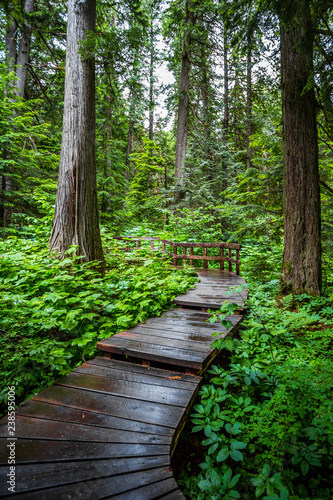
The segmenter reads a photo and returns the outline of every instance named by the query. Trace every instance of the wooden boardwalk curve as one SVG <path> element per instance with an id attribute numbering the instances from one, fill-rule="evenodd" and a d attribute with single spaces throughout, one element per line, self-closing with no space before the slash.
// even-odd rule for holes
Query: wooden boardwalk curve
<path id="1" fill-rule="evenodd" d="M 131 329 L 113 336 L 97 344 L 106 357 L 97 357 L 85 363 L 19 407 L 16 412 L 15 467 L 16 485 L 14 493 L 8 491 L 8 444 L 15 441 L 8 437 L 7 416 L 0 420 L 0 497 L 25 500 L 80 499 L 93 500 L 110 498 L 117 500 L 184 499 L 171 470 L 170 459 L 187 416 L 197 393 L 203 372 L 217 353 L 211 350 L 212 332 L 219 331 L 223 336 L 228 333 L 223 326 L 204 322 L 210 315 L 200 309 L 220 307 L 223 301 L 236 299 L 241 306 L 245 297 L 226 296 L 227 287 L 244 283 L 243 279 L 233 273 L 225 271 L 198 270 L 201 281 L 195 288 L 175 300 L 176 304 L 193 309 L 173 309 Z M 234 331 L 243 317 L 229 316 L 232 326 L 228 331 Z"/>

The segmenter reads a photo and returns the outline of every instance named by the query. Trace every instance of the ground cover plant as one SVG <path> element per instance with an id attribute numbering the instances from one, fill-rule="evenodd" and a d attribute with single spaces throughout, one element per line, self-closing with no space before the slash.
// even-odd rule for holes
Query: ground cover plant
<path id="1" fill-rule="evenodd" d="M 171 308 L 173 298 L 182 293 L 196 280 L 191 270 L 172 270 L 168 262 L 163 260 L 159 254 L 152 256 L 143 247 L 140 251 L 141 260 L 128 261 L 120 243 L 105 235 L 107 269 L 104 276 L 99 275 L 95 263 L 83 263 L 74 246 L 70 248 L 64 260 L 60 260 L 49 253 L 43 229 L 40 225 L 36 226 L 37 231 L 32 229 L 31 223 L 23 237 L 14 236 L 0 241 L 0 346 L 1 412 L 5 412 L 7 387 L 15 384 L 18 402 L 35 393 L 86 360 L 97 354 L 96 347 L 97 341 L 120 331 L 131 327 L 151 316 L 158 316 L 165 310 Z"/>
<path id="2" fill-rule="evenodd" d="M 194 407 L 191 417 L 193 426 L 191 431 L 200 434 L 204 448 L 204 457 L 199 467 L 189 463 L 180 480 L 184 493 L 189 499 L 212 500 L 241 498 L 248 499 L 262 498 L 266 500 L 289 499 L 293 500 L 306 499 L 326 500 L 333 497 L 333 405 L 332 401 L 333 373 L 332 349 L 333 335 L 333 316 L 332 297 L 313 298 L 305 294 L 297 296 L 291 295 L 278 299 L 278 280 L 273 280 L 250 288 L 250 298 L 247 303 L 246 314 L 239 336 L 222 340 L 216 338 L 215 343 L 225 354 L 225 363 L 221 366 L 214 366 L 209 370 L 208 377 L 200 392 L 200 400 Z M 225 313 L 232 313 L 233 305 L 229 303 L 218 313 L 212 316 L 212 320 L 224 321 Z"/>

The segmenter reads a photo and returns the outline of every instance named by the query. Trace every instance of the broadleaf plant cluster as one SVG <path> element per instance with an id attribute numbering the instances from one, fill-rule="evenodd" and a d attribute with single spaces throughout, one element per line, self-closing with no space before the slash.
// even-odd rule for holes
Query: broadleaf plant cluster
<path id="1" fill-rule="evenodd" d="M 250 299 L 246 302 L 245 317 L 239 335 L 223 339 L 215 338 L 214 343 L 224 354 L 224 364 L 212 366 L 192 413 L 192 432 L 200 433 L 205 452 L 199 468 L 190 463 L 179 481 L 187 498 L 201 500 L 215 500 L 237 498 L 273 500 L 326 499 L 333 497 L 333 431 L 332 374 L 333 309 L 331 297 L 314 298 L 306 295 L 278 297 L 278 280 L 272 280 L 260 285 L 250 286 Z M 233 303 L 227 303 L 217 312 L 213 313 L 211 321 L 223 322 L 233 308 Z"/>
<path id="2" fill-rule="evenodd" d="M 11 237 L 0 241 L 0 333 L 1 412 L 5 411 L 7 387 L 15 384 L 18 402 L 37 392 L 97 353 L 96 346 L 97 341 L 134 326 L 152 316 L 158 316 L 171 307 L 173 298 L 182 293 L 197 279 L 191 270 L 173 270 L 160 254 L 152 255 L 143 246 L 137 261 L 128 261 L 126 254 L 118 243 L 106 236 L 104 241 L 107 248 L 108 269 L 103 277 L 98 272 L 97 263 L 83 263 L 74 246 L 70 248 L 64 260 L 60 260 L 49 253 L 45 239 L 32 229 L 30 223 L 30 238 Z"/>

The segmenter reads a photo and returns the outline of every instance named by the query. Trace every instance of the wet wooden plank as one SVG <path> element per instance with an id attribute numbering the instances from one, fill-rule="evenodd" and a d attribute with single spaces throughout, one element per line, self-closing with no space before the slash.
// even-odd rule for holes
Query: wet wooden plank
<path id="1" fill-rule="evenodd" d="M 171 339 L 175 338 L 185 342 L 190 340 L 193 344 L 198 343 L 206 343 L 206 351 L 214 339 L 212 336 L 216 330 L 212 329 L 196 329 L 185 327 L 174 327 L 170 324 L 168 327 L 164 327 L 159 324 L 154 325 L 143 325 L 140 327 L 135 327 L 139 333 L 146 333 L 150 332 L 160 338 L 171 338 Z M 226 336 L 228 332 L 224 331 L 221 335 Z"/>
<path id="2" fill-rule="evenodd" d="M 185 500 L 185 497 L 180 489 L 178 489 L 162 497 L 161 498 L 161 499 L 166 500 Z"/>
<path id="3" fill-rule="evenodd" d="M 148 456 L 160 456 L 164 455 L 169 456 L 170 449 L 170 445 L 133 444 L 77 442 L 73 442 L 54 440 L 36 440 L 18 439 L 16 442 L 16 464 L 73 461 L 80 461 L 114 458 L 128 458 Z M 0 464 L 8 466 L 8 456 L 7 439 L 0 438 Z"/>
<path id="4" fill-rule="evenodd" d="M 195 271 L 198 276 L 200 280 L 205 279 L 211 281 L 215 279 L 222 280 L 228 279 L 231 281 L 245 283 L 245 282 L 244 278 L 240 277 L 236 273 L 224 270 L 212 269 L 205 270 L 201 268 L 196 268 Z"/>
<path id="5" fill-rule="evenodd" d="M 159 317 L 160 319 L 166 317 L 166 318 L 170 317 L 187 318 L 193 318 L 197 320 L 201 320 L 203 322 L 203 326 L 206 324 L 210 324 L 209 322 L 205 323 L 212 315 L 208 312 L 203 311 L 195 309 L 174 308 L 165 312 Z M 226 315 L 231 320 L 235 319 L 233 315 Z M 153 318 L 148 318 L 151 319 Z"/>
<path id="6" fill-rule="evenodd" d="M 176 482 L 172 477 L 154 484 L 146 486 L 114 496 L 107 498 L 111 498 L 114 500 L 153 500 L 157 498 L 163 498 L 169 498 L 169 500 L 185 500 L 185 498 L 181 492 Z"/>
<path id="7" fill-rule="evenodd" d="M 173 380 L 176 375 L 178 382 L 185 382 L 195 385 L 200 382 L 201 378 L 195 376 L 168 370 L 160 368 L 148 367 L 150 368 L 136 364 L 123 361 L 113 360 L 100 356 L 99 356 L 86 362 L 91 365 L 97 365 L 107 367 L 111 367 L 115 369 L 120 370 L 124 373 L 129 373 L 135 377 L 138 375 L 148 375 L 153 377 L 154 382 L 158 383 L 160 381 L 161 385 L 163 385 L 165 380 Z"/>
<path id="8" fill-rule="evenodd" d="M 89 411 L 66 407 L 34 400 L 30 400 L 19 407 L 16 413 L 23 416 L 36 417 L 47 420 L 56 420 L 60 422 L 68 422 L 100 427 L 122 431 L 129 431 L 142 433 L 172 436 L 173 432 L 172 428 L 135 421 Z"/>
<path id="9" fill-rule="evenodd" d="M 131 381 L 115 380 L 101 376 L 96 377 L 88 374 L 77 372 L 72 372 L 68 375 L 54 384 L 68 387 L 86 389 L 93 391 L 134 399 L 140 401 L 144 401 L 161 403 L 183 407 L 186 407 L 191 397 L 192 391 L 188 390 L 145 384 L 138 382 Z M 110 341 L 114 339 L 113 336 Z"/>
<path id="10" fill-rule="evenodd" d="M 135 327 L 133 330 L 121 332 L 113 337 L 113 339 L 127 339 L 147 344 L 151 344 L 163 346 L 169 346 L 186 349 L 187 350 L 206 353 L 210 351 L 210 343 L 206 341 L 196 342 L 189 341 L 185 339 L 180 336 L 176 337 L 175 335 L 171 336 L 171 335 L 168 336 L 159 335 L 159 332 L 164 332 L 160 330 L 155 330 L 151 331 L 147 330 L 142 330 L 138 331 Z"/>
<path id="11" fill-rule="evenodd" d="M 114 336 L 97 344 L 97 348 L 103 351 L 136 357 L 142 359 L 157 361 L 196 369 L 200 369 L 205 358 L 205 354 L 201 352 L 192 351 L 177 348 L 148 344 L 141 342 L 137 342 L 126 339 L 119 339 Z"/>
<path id="12" fill-rule="evenodd" d="M 14 494 L 9 497 L 13 499 L 46 500 L 93 500 L 99 500 L 109 497 L 112 491 L 112 498 L 117 494 L 127 492 L 131 492 L 137 488 L 162 481 L 166 479 L 173 479 L 171 470 L 167 467 L 149 469 L 148 471 L 141 471 L 133 472 L 129 474 L 89 480 L 77 483 L 37 490 L 34 492 L 23 492 L 19 494 Z M 127 498 L 131 498 L 129 495 Z"/>
<path id="13" fill-rule="evenodd" d="M 33 400 L 46 402 L 99 413 L 136 421 L 141 422 L 162 425 L 168 427 L 176 427 L 184 411 L 184 408 L 164 404 L 133 400 L 134 399 L 79 389 L 74 389 L 62 386 L 52 386 L 42 391 L 35 396 Z"/>
<path id="14" fill-rule="evenodd" d="M 117 476 L 115 475 L 130 473 L 141 470 L 147 470 L 159 467 L 168 467 L 170 459 L 168 455 L 156 456 L 94 460 L 90 460 L 78 462 L 74 461 L 58 463 L 44 463 L 20 465 L 16 465 L 16 493 L 32 490 L 42 489 L 104 477 Z M 0 484 L 5 485 L 7 480 L 8 466 L 0 467 Z"/>
<path id="15" fill-rule="evenodd" d="M 206 287 L 198 285 L 195 289 L 190 289 L 183 295 L 197 295 L 208 296 L 212 298 L 216 298 L 217 299 L 222 298 L 226 300 L 230 299 L 229 300 L 237 298 L 243 300 L 247 298 L 247 292 L 245 291 L 238 292 L 233 290 L 232 291 L 225 287 Z M 182 297 L 181 295 L 176 298 Z"/>
<path id="16" fill-rule="evenodd" d="M 237 296 L 222 295 L 218 296 L 217 294 L 211 294 L 196 292 L 198 293 L 191 293 L 185 294 L 174 299 L 174 303 L 178 305 L 191 305 L 192 301 L 198 307 L 213 308 L 213 303 L 219 307 L 214 307 L 214 309 L 220 309 L 224 302 L 232 302 L 240 305 L 244 305 L 244 301 L 241 297 Z M 186 301 L 189 304 L 185 304 Z"/>
<path id="17" fill-rule="evenodd" d="M 84 364 L 75 369 L 72 373 L 84 373 L 96 376 L 101 376 L 115 380 L 130 381 L 142 384 L 154 385 L 155 386 L 172 388 L 193 391 L 194 381 L 189 382 L 181 379 L 183 378 L 173 378 L 179 376 L 180 373 L 174 372 L 168 377 L 163 378 L 150 375 L 147 369 L 145 374 L 128 372 L 121 369 L 111 369 L 107 366 L 103 366 L 87 363 Z"/>
<path id="18" fill-rule="evenodd" d="M 23 439 L 38 439 L 53 440 L 94 442 L 111 443 L 157 444 L 170 444 L 172 437 L 167 435 L 160 435 L 113 429 L 59 421 L 42 419 L 16 415 L 16 422 L 15 437 Z M 2 425 L 0 428 L 0 437 L 7 437 L 6 426 Z"/>
<path id="19" fill-rule="evenodd" d="M 177 329 L 179 327 L 188 327 L 191 331 L 203 333 L 201 332 L 215 331 L 223 333 L 227 331 L 223 326 L 218 323 L 203 323 L 200 319 L 171 316 L 162 319 L 160 318 L 151 318 L 142 326 L 147 325 L 155 326 L 160 325 L 159 328 L 163 328 L 163 325 L 171 325 L 173 329 Z M 232 325 L 234 326 L 240 322 L 241 318 L 235 315 L 231 317 L 226 317 L 226 319 L 231 321 Z M 229 331 L 233 327 L 230 327 Z"/>

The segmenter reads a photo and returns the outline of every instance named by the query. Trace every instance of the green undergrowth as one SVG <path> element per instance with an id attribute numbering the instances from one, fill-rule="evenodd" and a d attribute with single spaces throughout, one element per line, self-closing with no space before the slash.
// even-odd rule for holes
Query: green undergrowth
<path id="1" fill-rule="evenodd" d="M 105 234 L 107 269 L 104 277 L 99 276 L 94 263 L 84 263 L 76 255 L 76 248 L 72 247 L 62 261 L 49 254 L 46 239 L 33 233 L 31 239 L 12 237 L 0 241 L 0 345 L 1 413 L 5 411 L 7 387 L 16 385 L 17 403 L 37 392 L 97 353 L 96 347 L 97 341 L 142 322 L 152 316 L 159 316 L 165 310 L 172 307 L 172 299 L 185 292 L 197 279 L 190 270 L 172 270 L 160 255 L 152 256 L 144 247 L 140 250 L 137 260 L 129 261 L 125 252 L 120 248 L 123 244 L 115 242 Z"/>
<path id="2" fill-rule="evenodd" d="M 205 451 L 203 461 L 200 465 L 188 463 L 186 472 L 182 474 L 180 483 L 187 498 L 199 500 L 261 499 L 268 500 L 293 500 L 306 499 L 327 500 L 333 497 L 333 403 L 332 399 L 333 377 L 332 349 L 333 345 L 333 305 L 330 297 L 313 298 L 307 295 L 290 296 L 277 300 L 278 280 L 250 289 L 250 299 L 247 303 L 246 314 L 239 336 L 223 340 L 216 337 L 215 343 L 221 349 L 225 359 L 225 365 L 211 367 L 192 413 L 192 432 L 200 434 Z M 233 305 L 229 303 L 211 319 L 226 322 L 225 314 L 232 312 Z"/>

